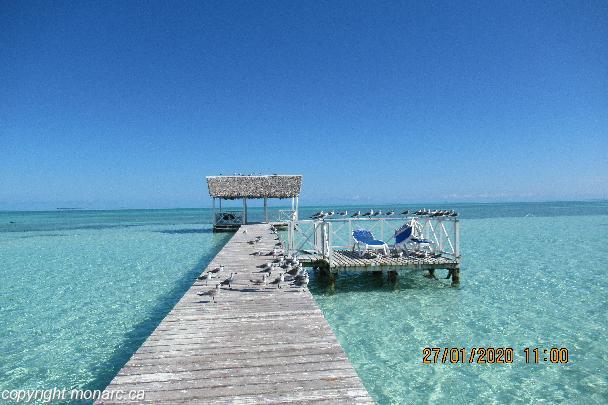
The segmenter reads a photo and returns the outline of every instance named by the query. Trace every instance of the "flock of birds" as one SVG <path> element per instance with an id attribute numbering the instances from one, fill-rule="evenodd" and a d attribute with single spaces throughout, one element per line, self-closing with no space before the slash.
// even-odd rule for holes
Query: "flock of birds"
<path id="1" fill-rule="evenodd" d="M 308 272 L 302 265 L 296 257 L 286 256 L 283 243 L 278 236 L 275 228 L 271 226 L 271 231 L 277 241 L 271 251 L 254 251 L 252 255 L 269 257 L 269 261 L 259 266 L 261 277 L 249 280 L 252 286 L 259 288 L 266 288 L 268 284 L 276 286 L 279 289 L 286 285 L 298 287 L 303 291 L 307 288 L 310 280 Z M 221 286 L 226 286 L 231 289 L 238 273 L 232 271 L 229 276 L 216 284 L 215 288 L 197 293 L 197 295 L 210 297 L 214 303 L 220 294 Z M 224 271 L 224 265 L 219 266 L 202 274 L 197 279 L 208 285 L 210 280 L 215 278 L 219 279 Z M 255 239 L 246 242 L 251 245 L 255 245 L 262 240 L 263 236 L 256 236 Z M 272 281 L 268 281 L 273 274 L 278 275 Z"/>
<path id="2" fill-rule="evenodd" d="M 453 210 L 437 210 L 421 209 L 411 213 L 413 214 L 418 216 L 439 217 L 447 216 L 452 217 L 458 216 L 457 212 Z M 376 210 L 370 209 L 370 210 L 362 214 L 360 210 L 350 215 L 351 218 L 364 217 L 376 217 L 380 216 L 389 217 L 393 216 L 397 213 L 393 210 L 390 210 L 384 213 L 380 210 Z M 309 218 L 314 219 L 324 219 L 330 217 L 338 216 L 345 217 L 349 215 L 348 211 L 339 211 L 341 212 L 330 211 L 326 212 L 322 210 L 314 214 Z M 410 210 L 405 210 L 398 215 L 405 216 L 410 214 Z"/>

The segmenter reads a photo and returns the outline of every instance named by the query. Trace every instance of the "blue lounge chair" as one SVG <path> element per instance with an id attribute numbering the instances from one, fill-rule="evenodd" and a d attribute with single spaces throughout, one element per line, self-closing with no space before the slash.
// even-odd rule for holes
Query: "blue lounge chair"
<path id="1" fill-rule="evenodd" d="M 388 253 L 388 245 L 383 241 L 375 239 L 373 235 L 368 229 L 364 229 L 353 230 L 352 235 L 355 242 L 353 246 L 353 252 L 356 249 L 361 256 L 368 252 L 368 250 L 372 249 L 376 249 L 383 250 L 386 256 Z"/>
<path id="2" fill-rule="evenodd" d="M 415 228 L 418 224 L 412 221 L 407 223 L 403 226 L 395 231 L 395 248 L 403 250 L 407 252 L 414 251 L 423 251 L 432 252 L 432 248 L 433 242 L 430 240 L 418 237 L 417 236 L 420 232 L 420 230 Z"/>

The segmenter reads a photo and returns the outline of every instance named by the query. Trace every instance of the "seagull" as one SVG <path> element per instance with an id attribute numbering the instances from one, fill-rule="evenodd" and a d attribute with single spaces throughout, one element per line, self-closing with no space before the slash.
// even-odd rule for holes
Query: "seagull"
<path id="1" fill-rule="evenodd" d="M 309 276 L 307 271 L 305 270 L 300 270 L 302 271 L 298 271 L 298 272 L 295 276 L 295 280 L 296 282 L 300 282 L 305 279 L 303 278 L 308 278 Z"/>
<path id="2" fill-rule="evenodd" d="M 205 280 L 205 284 L 208 284 L 208 281 L 213 278 L 213 274 L 209 272 L 208 272 L 203 275 L 200 276 L 196 279 L 201 280 Z"/>
<path id="3" fill-rule="evenodd" d="M 344 216 L 348 215 L 348 211 L 342 211 L 337 215 Z"/>
<path id="4" fill-rule="evenodd" d="M 374 215 L 374 210 L 371 210 L 369 211 L 362 215 L 365 216 L 370 216 Z"/>
<path id="5" fill-rule="evenodd" d="M 302 289 L 302 290 L 308 286 L 309 282 L 309 277 L 307 273 L 305 273 L 304 277 L 300 280 L 299 280 L 296 278 L 295 284 L 303 288 Z"/>
<path id="6" fill-rule="evenodd" d="M 237 273 L 231 273 L 229 277 L 223 281 L 222 280 L 221 285 L 228 285 L 228 286 L 231 290 L 231 284 L 234 280 Z"/>
<path id="7" fill-rule="evenodd" d="M 205 296 L 207 295 L 211 297 L 214 303 L 215 301 L 216 296 L 218 296 L 220 291 L 220 284 L 217 284 L 215 288 L 215 289 L 210 290 L 202 292 L 197 293 L 197 295 L 201 296 Z"/>
<path id="8" fill-rule="evenodd" d="M 285 282 L 284 273 L 280 273 L 279 277 L 275 279 L 272 283 L 277 285 L 277 288 L 281 288 L 281 283 Z"/>
<path id="9" fill-rule="evenodd" d="M 393 210 L 391 210 L 387 212 L 386 215 L 387 216 L 391 216 L 395 214 L 395 211 Z"/>
<path id="10" fill-rule="evenodd" d="M 409 210 L 405 210 L 399 215 L 407 215 L 409 212 Z"/>
<path id="11" fill-rule="evenodd" d="M 361 211 L 358 211 L 351 216 L 351 217 L 355 217 L 354 218 L 361 216 Z"/>
<path id="12" fill-rule="evenodd" d="M 458 216 L 458 213 L 453 210 L 451 210 L 451 213 L 450 211 L 449 216 L 455 217 Z"/>
<path id="13" fill-rule="evenodd" d="M 377 216 L 378 216 L 382 214 L 382 212 L 383 211 L 379 210 L 372 215 Z"/>
<path id="14" fill-rule="evenodd" d="M 219 274 L 219 273 L 224 271 L 224 267 L 225 266 L 221 265 L 220 266 L 212 270 L 211 269 L 211 273 L 218 274 Z"/>
<path id="15" fill-rule="evenodd" d="M 333 210 L 331 211 L 330 212 L 325 215 L 327 216 L 333 216 L 335 214 L 335 210 L 334 212 Z"/>
<path id="16" fill-rule="evenodd" d="M 266 286 L 267 279 L 267 275 L 265 273 L 260 281 L 260 279 L 250 279 L 251 282 L 255 285 L 260 285 L 264 287 Z"/>
<path id="17" fill-rule="evenodd" d="M 300 270 L 300 268 L 299 266 L 295 266 L 291 268 L 293 269 L 288 270 L 287 273 L 293 276 L 294 276 L 298 274 Z"/>

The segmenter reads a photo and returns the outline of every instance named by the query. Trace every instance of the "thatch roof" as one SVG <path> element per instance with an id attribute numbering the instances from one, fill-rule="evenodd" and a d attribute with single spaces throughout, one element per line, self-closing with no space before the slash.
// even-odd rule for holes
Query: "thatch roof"
<path id="1" fill-rule="evenodd" d="M 287 198 L 299 196 L 301 187 L 302 179 L 302 175 L 264 175 L 262 176 L 208 176 L 207 180 L 210 196 L 227 199 L 246 198 Z"/>

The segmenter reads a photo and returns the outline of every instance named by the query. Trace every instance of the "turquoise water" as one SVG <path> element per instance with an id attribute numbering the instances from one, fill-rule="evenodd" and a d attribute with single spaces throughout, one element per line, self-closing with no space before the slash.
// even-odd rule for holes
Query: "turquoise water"
<path id="1" fill-rule="evenodd" d="M 608 403 L 608 248 L 608 215 L 546 217 L 503 217 L 464 220 L 462 224 L 462 251 L 461 288 L 451 288 L 447 280 L 433 280 L 421 277 L 420 273 L 402 272 L 395 286 L 369 273 L 340 275 L 334 293 L 321 281 L 313 284 L 315 297 L 369 391 L 379 403 L 501 403 L 524 402 Z M 511 347 L 515 349 L 514 363 L 508 365 L 490 364 L 422 365 L 423 347 Z M 526 347 L 565 347 L 569 349 L 571 364 L 526 364 L 522 349 Z"/>
<path id="2" fill-rule="evenodd" d="M 2 228 L 0 237 L 0 389 L 37 389 L 60 388 L 103 389 L 191 284 L 200 271 L 224 244 L 230 235 L 212 233 L 209 225 L 200 222 L 200 217 L 191 212 L 101 211 L 93 212 L 0 213 Z"/>
<path id="3" fill-rule="evenodd" d="M 396 286 L 370 274 L 347 273 L 340 276 L 333 292 L 322 279 L 313 276 L 312 292 L 371 394 L 380 403 L 547 402 L 608 403 L 608 335 L 608 284 L 606 268 L 608 261 L 608 202 L 589 203 L 485 204 L 443 204 L 440 208 L 455 208 L 462 213 L 462 287 L 452 289 L 446 280 L 429 280 L 419 273 L 401 272 Z M 68 388 L 103 389 L 185 291 L 203 267 L 231 235 L 210 233 L 210 209 L 168 210 L 86 211 L 20 213 L 0 211 L 0 389 Z M 427 346 L 454 347 L 513 347 L 517 353 L 512 365 L 422 365 L 422 348 Z M 566 365 L 524 364 L 523 347 L 555 347 L 568 347 L 572 363 Z M 302 218 L 320 209 L 343 207 L 310 207 L 302 210 Z M 389 208 L 368 206 L 353 209 Z"/>

